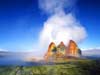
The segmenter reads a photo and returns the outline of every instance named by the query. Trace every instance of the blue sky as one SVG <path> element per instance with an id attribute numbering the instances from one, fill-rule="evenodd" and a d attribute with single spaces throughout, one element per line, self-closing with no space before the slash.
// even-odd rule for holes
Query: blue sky
<path id="1" fill-rule="evenodd" d="M 88 36 L 87 36 L 86 40 L 82 43 L 82 45 L 85 49 L 85 47 L 88 48 L 95 48 L 99 47 L 100 49 L 100 39 L 99 41 L 100 35 L 100 1 L 98 0 L 80 0 L 80 4 L 78 4 L 78 7 L 79 11 L 77 17 L 78 15 L 78 18 L 82 24 L 83 25 L 84 25 L 87 31 Z"/>
<path id="2" fill-rule="evenodd" d="M 43 13 L 39 8 L 38 4 L 38 0 L 0 0 L 0 47 L 1 49 L 5 49 L 11 51 L 25 51 L 32 50 L 36 45 L 38 41 L 39 33 L 43 27 L 43 23 L 47 20 L 48 16 L 48 15 Z M 87 32 L 87 37 L 83 42 L 78 44 L 80 48 L 93 48 L 100 47 L 100 39 L 99 41 L 100 35 L 100 0 L 78 0 L 77 4 L 76 2 L 75 12 L 76 13 L 74 13 L 77 19 L 85 28 Z"/>

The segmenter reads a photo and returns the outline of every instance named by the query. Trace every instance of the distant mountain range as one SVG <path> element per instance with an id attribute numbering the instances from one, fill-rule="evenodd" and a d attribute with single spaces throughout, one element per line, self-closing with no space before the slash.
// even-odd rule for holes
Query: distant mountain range
<path id="1" fill-rule="evenodd" d="M 100 49 L 89 49 L 91 50 L 86 50 L 82 51 L 82 56 L 87 57 L 85 58 L 96 59 L 100 59 Z"/>
<path id="2" fill-rule="evenodd" d="M 91 56 L 96 55 L 100 56 L 100 49 L 92 49 L 90 50 L 86 50 L 82 51 L 82 55 L 87 56 Z"/>
<path id="3" fill-rule="evenodd" d="M 16 57 L 14 56 L 22 58 L 21 57 L 23 58 L 28 57 L 33 57 L 34 53 L 32 52 L 16 52 L 4 51 L 0 51 L 0 57 L 14 57 L 12 56 Z"/>

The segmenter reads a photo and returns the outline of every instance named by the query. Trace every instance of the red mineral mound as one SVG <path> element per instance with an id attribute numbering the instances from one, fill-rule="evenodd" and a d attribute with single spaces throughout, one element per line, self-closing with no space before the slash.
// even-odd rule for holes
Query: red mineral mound
<path id="1" fill-rule="evenodd" d="M 74 57 L 72 58 L 76 57 L 74 58 L 80 57 L 81 53 L 81 51 L 78 47 L 76 43 L 72 40 L 70 40 L 68 46 L 66 47 L 63 42 L 59 42 L 61 43 L 56 47 L 55 43 L 53 42 L 51 42 L 48 48 L 48 50 L 44 57 L 46 59 L 44 60 L 49 60 L 53 59 L 53 60 L 61 58 L 67 58 L 72 57 L 70 58 Z"/>
<path id="2" fill-rule="evenodd" d="M 66 52 L 66 47 L 63 42 L 59 42 L 61 43 L 57 46 L 57 52 L 58 50 L 60 55 L 61 53 L 63 57 L 64 56 Z"/>
<path id="3" fill-rule="evenodd" d="M 48 48 L 48 50 L 44 57 L 47 61 L 53 54 L 53 50 L 54 52 L 56 50 L 56 46 L 54 42 L 51 42 Z"/>
<path id="4" fill-rule="evenodd" d="M 72 40 L 70 40 L 66 51 L 66 55 L 69 56 L 73 56 L 77 57 L 79 55 L 78 51 L 79 49 L 76 43 Z"/>

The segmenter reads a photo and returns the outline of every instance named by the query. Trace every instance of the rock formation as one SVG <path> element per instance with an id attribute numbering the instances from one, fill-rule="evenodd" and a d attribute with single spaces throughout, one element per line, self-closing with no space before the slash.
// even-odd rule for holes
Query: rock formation
<path id="1" fill-rule="evenodd" d="M 79 49 L 76 43 L 72 40 L 70 40 L 70 41 L 67 48 L 66 52 L 67 56 L 73 56 L 77 57 L 81 54 L 79 54 Z"/>
<path id="2" fill-rule="evenodd" d="M 63 42 L 59 42 L 61 43 L 57 46 L 57 52 L 59 55 L 59 57 L 63 57 L 66 53 L 66 47 Z"/>
<path id="3" fill-rule="evenodd" d="M 61 43 L 56 47 L 55 43 L 53 42 L 51 42 L 48 48 L 48 50 L 44 57 L 46 61 L 47 60 L 52 60 L 60 58 L 66 58 L 70 56 L 73 57 L 80 57 L 81 53 L 81 51 L 78 47 L 76 43 L 72 40 L 70 40 L 68 46 L 65 46 L 63 42 L 59 42 Z"/>
<path id="4" fill-rule="evenodd" d="M 53 56 L 57 49 L 56 50 L 56 46 L 54 42 L 51 42 L 48 48 L 48 50 L 44 57 L 46 60 L 51 59 L 52 56 L 53 58 Z"/>

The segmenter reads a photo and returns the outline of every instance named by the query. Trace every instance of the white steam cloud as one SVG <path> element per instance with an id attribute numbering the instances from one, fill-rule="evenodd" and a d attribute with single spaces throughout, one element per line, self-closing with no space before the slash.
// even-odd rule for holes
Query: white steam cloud
<path id="1" fill-rule="evenodd" d="M 71 11 L 69 11 L 71 12 L 66 14 L 65 9 L 68 10 L 74 6 L 76 1 L 77 0 L 39 0 L 39 6 L 42 10 L 48 14 L 52 15 L 44 22 L 44 25 L 42 30 L 41 30 L 39 39 L 40 43 L 40 44 L 42 48 L 47 50 L 47 48 L 51 41 L 52 42 L 56 42 L 54 43 L 59 44 L 62 40 L 67 46 L 67 44 L 71 39 L 77 42 L 77 43 L 83 40 L 86 36 L 87 35 L 86 32 L 85 28 L 80 24 L 73 15 Z"/>
<path id="2" fill-rule="evenodd" d="M 49 14 L 52 13 L 52 14 L 62 12 L 60 11 L 64 11 L 65 7 L 68 11 L 70 9 L 75 5 L 76 1 L 77 0 L 39 0 L 39 5 L 40 9 L 41 9 L 45 12 Z"/>

